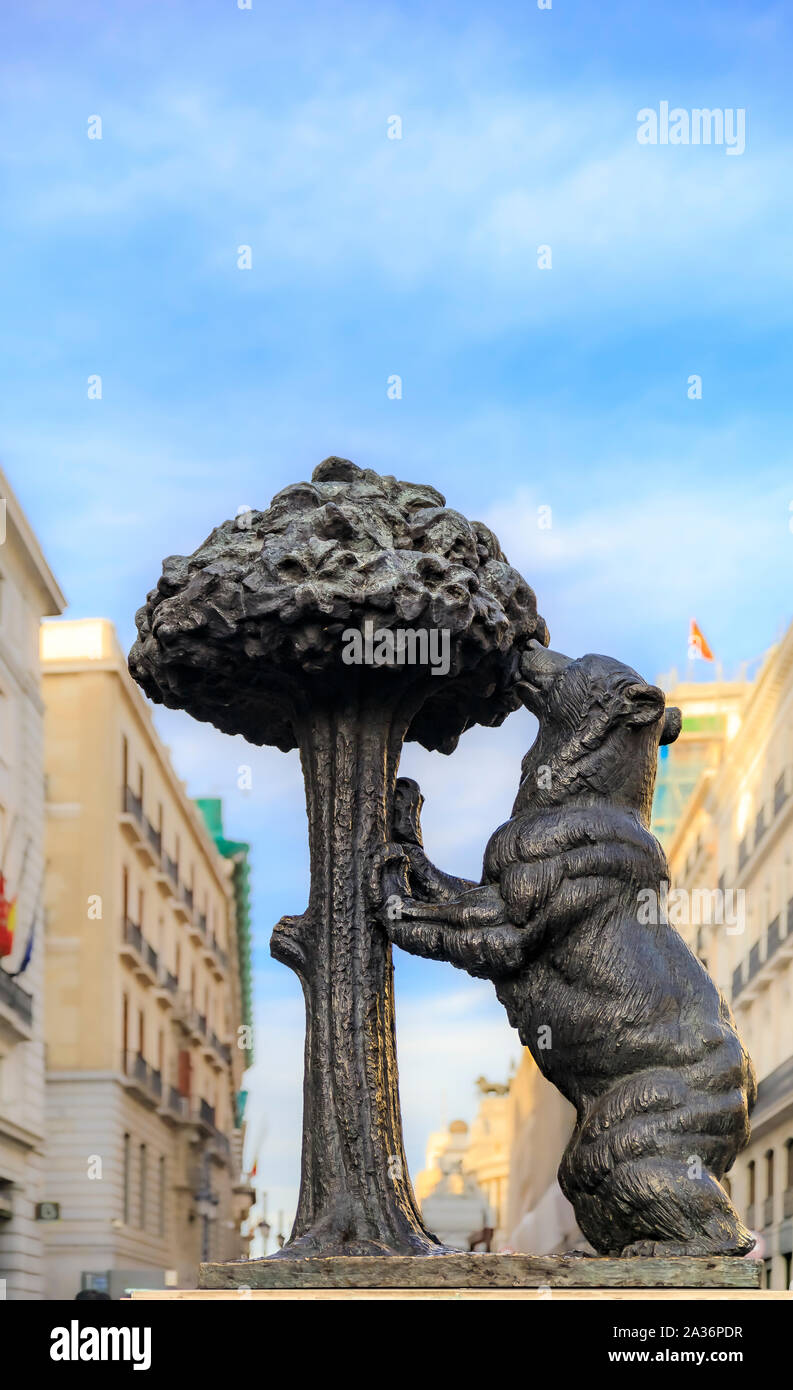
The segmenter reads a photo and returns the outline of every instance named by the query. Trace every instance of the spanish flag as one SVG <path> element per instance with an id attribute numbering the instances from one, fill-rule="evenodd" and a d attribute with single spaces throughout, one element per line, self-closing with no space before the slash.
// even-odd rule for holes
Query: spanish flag
<path id="1" fill-rule="evenodd" d="M 692 618 L 690 622 L 688 645 L 689 659 L 695 659 L 714 660 L 713 653 L 696 621 Z"/>
<path id="2" fill-rule="evenodd" d="M 10 955 L 13 948 L 14 933 L 16 922 L 16 898 L 9 900 L 6 896 L 6 884 L 4 876 L 0 872 L 0 957 Z"/>

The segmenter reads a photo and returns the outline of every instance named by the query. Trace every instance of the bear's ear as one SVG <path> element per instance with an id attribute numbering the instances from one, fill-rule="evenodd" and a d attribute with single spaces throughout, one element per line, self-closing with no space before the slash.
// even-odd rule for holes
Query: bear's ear
<path id="1" fill-rule="evenodd" d="M 626 720 L 630 726 L 641 726 L 659 720 L 663 714 L 665 702 L 663 692 L 657 687 L 641 684 L 629 686 L 624 692 L 624 696 L 626 707 Z"/>
<path id="2" fill-rule="evenodd" d="M 681 732 L 682 724 L 682 714 L 679 708 L 675 707 L 667 707 L 665 714 L 663 727 L 660 739 L 660 744 L 669 744 L 675 741 Z"/>

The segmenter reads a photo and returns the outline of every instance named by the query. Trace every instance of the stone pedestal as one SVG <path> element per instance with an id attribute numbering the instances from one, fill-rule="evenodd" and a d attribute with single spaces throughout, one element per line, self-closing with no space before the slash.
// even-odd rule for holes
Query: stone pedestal
<path id="1" fill-rule="evenodd" d="M 567 1255 L 479 1254 L 459 1253 L 434 1256 L 340 1256 L 297 1259 L 276 1258 L 200 1265 L 200 1290 L 446 1290 L 608 1290 L 613 1289 L 760 1290 L 762 1261 L 732 1257 L 682 1258 L 604 1258 Z"/>

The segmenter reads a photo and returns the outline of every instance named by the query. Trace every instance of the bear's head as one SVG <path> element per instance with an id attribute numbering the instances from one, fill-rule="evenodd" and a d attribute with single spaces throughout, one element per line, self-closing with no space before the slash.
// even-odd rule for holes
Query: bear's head
<path id="1" fill-rule="evenodd" d="M 582 794 L 634 807 L 649 825 L 659 745 L 674 742 L 683 723 L 678 708 L 666 708 L 663 690 L 644 681 L 631 667 L 606 656 L 589 654 L 576 660 L 545 648 L 534 640 L 520 657 L 520 675 L 516 688 L 524 704 L 539 720 L 541 733 L 524 761 L 524 780 L 533 771 L 537 776 L 541 767 L 548 768 L 548 804 Z"/>

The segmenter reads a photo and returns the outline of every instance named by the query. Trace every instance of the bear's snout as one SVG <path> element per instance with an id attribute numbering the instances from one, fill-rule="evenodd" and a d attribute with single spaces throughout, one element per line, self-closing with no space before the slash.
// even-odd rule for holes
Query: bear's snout
<path id="1" fill-rule="evenodd" d="M 545 696 L 559 677 L 572 663 L 573 659 L 545 647 L 534 638 L 520 657 L 520 678 L 518 682 L 518 690 L 527 707 L 535 714 L 539 713 Z"/>

